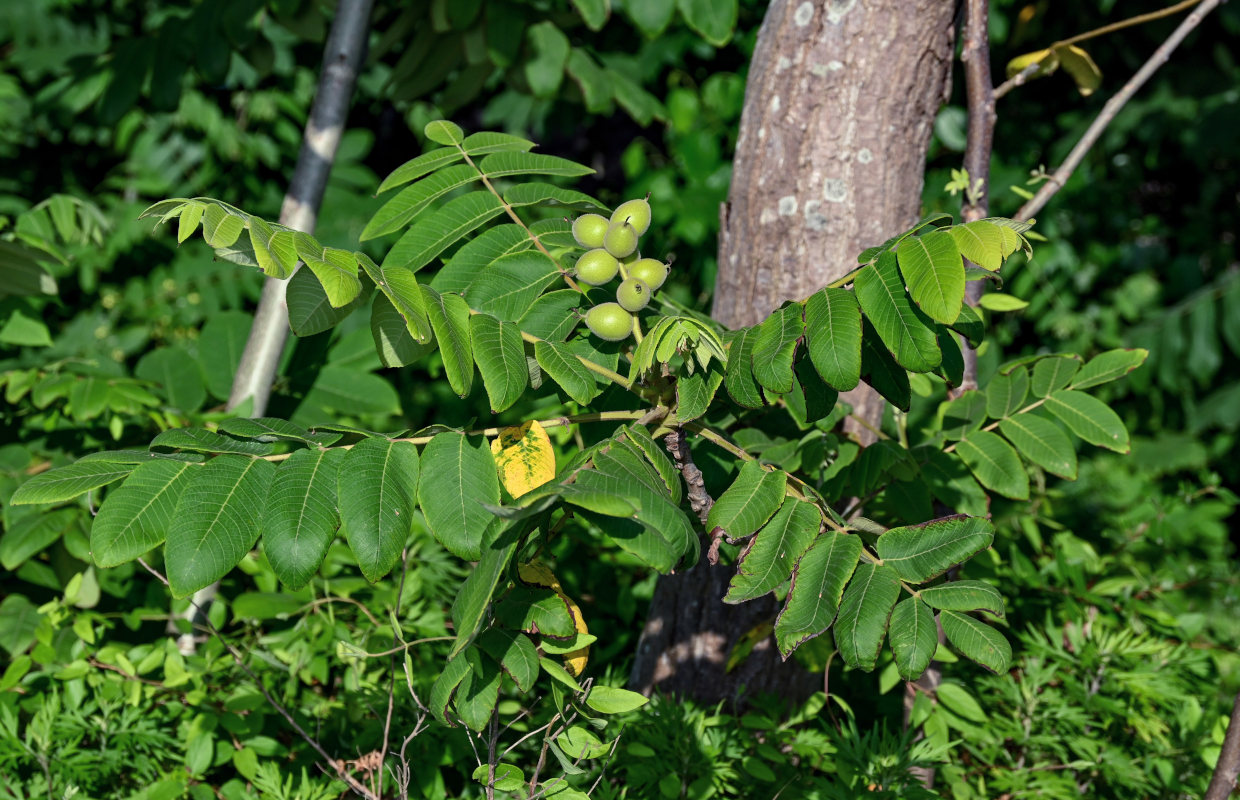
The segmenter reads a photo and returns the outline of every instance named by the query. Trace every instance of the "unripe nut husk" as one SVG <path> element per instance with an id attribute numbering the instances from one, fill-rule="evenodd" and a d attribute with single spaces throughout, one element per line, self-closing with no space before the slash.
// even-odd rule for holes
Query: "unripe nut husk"
<path id="1" fill-rule="evenodd" d="M 616 257 L 602 248 L 598 248 L 583 254 L 577 262 L 576 269 L 578 279 L 584 283 L 591 285 L 601 285 L 609 281 L 616 276 L 619 270 L 619 263 Z"/>
<path id="2" fill-rule="evenodd" d="M 592 333 L 602 339 L 614 342 L 624 340 L 632 333 L 633 315 L 616 303 L 609 302 L 595 306 L 585 315 L 585 322 Z"/>
<path id="3" fill-rule="evenodd" d="M 621 307 L 630 312 L 637 312 L 648 306 L 652 295 L 652 291 L 648 284 L 639 278 L 629 277 L 621 283 L 617 291 L 617 301 Z"/>
<path id="4" fill-rule="evenodd" d="M 572 231 L 575 239 L 582 247 L 591 248 L 601 248 L 610 223 L 605 217 L 597 214 L 585 214 L 580 216 L 573 222 Z"/>

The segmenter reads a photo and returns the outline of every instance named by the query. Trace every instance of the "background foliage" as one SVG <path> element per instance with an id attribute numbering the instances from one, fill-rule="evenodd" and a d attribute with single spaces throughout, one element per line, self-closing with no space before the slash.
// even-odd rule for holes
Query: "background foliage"
<path id="1" fill-rule="evenodd" d="M 1006 275 L 1006 290 L 1031 305 L 990 319 L 992 338 L 980 355 L 984 380 L 1004 361 L 1040 351 L 1094 354 L 1120 346 L 1150 349 L 1148 365 L 1101 391 L 1133 432 L 1132 457 L 1082 450 L 1077 482 L 1039 481 L 1026 501 L 995 500 L 996 545 L 968 574 L 1004 586 L 1017 669 L 988 678 L 960 663 L 946 666 L 947 688 L 915 709 L 929 740 L 910 751 L 901 739 L 899 679 L 888 654 L 873 676 L 829 666 L 831 696 L 792 710 L 768 702 L 743 713 L 658 702 L 626 719 L 620 753 L 596 796 L 743 797 L 753 787 L 796 785 L 830 798 L 870 786 L 906 798 L 909 767 L 936 764 L 954 796 L 1196 796 L 1204 786 L 1237 670 L 1233 550 L 1240 329 L 1227 304 L 1240 302 L 1234 253 L 1237 65 L 1226 42 L 1240 30 L 1238 10 L 1224 6 L 1123 113 L 1039 222 L 1038 257 Z M 299 143 L 331 12 L 312 2 L 239 0 L 183 6 L 41 0 L 17 5 L 0 18 L 0 230 L 6 274 L 0 305 L 0 367 L 4 393 L 0 499 L 32 476 L 96 450 L 143 446 L 164 429 L 219 421 L 260 281 L 198 247 L 151 235 L 137 213 L 159 197 L 210 195 L 274 219 Z M 651 192 L 654 249 L 676 253 L 680 283 L 665 290 L 681 303 L 705 309 L 713 282 L 714 240 L 743 98 L 744 70 L 765 4 L 737 2 L 734 22 L 697 4 L 561 2 L 432 2 L 378 4 L 370 56 L 316 233 L 325 244 L 350 247 L 381 202 L 372 197 L 380 177 L 421 150 L 424 122 L 447 115 L 475 129 L 501 127 L 599 170 L 579 187 L 610 203 Z M 0 792 L 13 798 L 75 789 L 89 797 L 336 796 L 315 761 L 214 638 L 186 657 L 165 637 L 166 591 L 139 567 L 92 568 L 85 538 L 93 511 L 86 502 L 47 509 L 4 503 L 0 554 L 5 596 L 0 602 Z M 361 756 L 379 746 L 391 669 L 388 658 L 358 658 L 393 648 L 392 613 L 406 640 L 441 637 L 461 565 L 425 536 L 404 581 L 367 584 L 343 544 L 333 545 L 318 579 L 300 592 L 282 592 L 266 559 L 251 555 L 227 578 L 211 619 L 244 653 L 263 684 L 341 757 Z M 460 426 L 490 418 L 485 393 L 460 403 L 434 359 L 400 371 L 382 368 L 365 318 L 353 317 L 336 330 L 295 341 L 270 411 L 304 425 L 332 418 L 372 430 L 417 429 L 432 420 Z M 1161 42 L 1173 20 L 1106 36 L 1089 47 L 1105 78 L 1099 93 L 1082 99 L 1063 75 L 1032 82 L 1000 102 L 991 209 L 1011 214 L 1033 167 L 1055 165 L 1110 93 Z M 599 637 L 593 656 L 602 683 L 622 684 L 654 575 L 562 540 L 561 577 Z M 1099 0 L 1068 16 L 1038 5 L 997 2 L 991 18 L 995 63 L 1141 8 Z M 434 728 L 412 742 L 419 760 L 442 768 L 416 772 L 411 794 L 435 797 L 473 792 L 471 747 L 462 731 Z M 940 114 L 927 175 L 926 210 L 956 211 L 943 189 L 964 145 L 962 92 Z M 447 644 L 411 648 L 412 675 L 433 675 Z M 777 437 L 753 445 L 773 461 L 788 442 Z M 549 717 L 548 699 L 516 733 Z M 411 709 L 397 708 L 396 731 L 411 728 Z M 44 265 L 56 286 L 31 271 L 32 260 Z"/>

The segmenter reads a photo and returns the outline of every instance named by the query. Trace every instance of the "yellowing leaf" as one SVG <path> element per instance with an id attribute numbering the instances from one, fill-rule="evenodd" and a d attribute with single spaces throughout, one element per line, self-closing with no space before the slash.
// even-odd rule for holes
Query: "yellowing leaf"
<path id="1" fill-rule="evenodd" d="M 1056 53 L 1065 71 L 1069 73 L 1076 82 L 1078 90 L 1082 96 L 1089 96 L 1100 86 L 1102 77 L 1100 70 L 1096 64 L 1086 51 L 1078 47 L 1071 45 L 1070 46 L 1056 49 Z"/>
<path id="2" fill-rule="evenodd" d="M 1038 70 L 1030 78 L 1042 77 L 1052 74 L 1059 66 L 1057 55 L 1049 49 L 1043 49 L 1018 56 L 1009 62 L 1006 68 L 1007 77 L 1011 78 L 1022 72 L 1031 65 L 1035 63 L 1039 65 Z"/>
<path id="3" fill-rule="evenodd" d="M 491 448 L 495 458 L 501 483 L 515 499 L 554 478 L 555 472 L 555 458 L 548 435 L 538 421 L 527 421 L 521 425 L 502 429 L 496 439 L 492 441 Z"/>
<path id="4" fill-rule="evenodd" d="M 526 584 L 542 586 L 551 589 L 567 604 L 578 634 L 588 634 L 589 631 L 579 607 L 563 590 L 554 573 L 546 566 L 537 561 L 518 565 L 519 578 Z M 568 653 L 564 657 L 565 669 L 574 677 L 581 675 L 588 661 L 589 647 L 585 647 Z"/>
<path id="5" fill-rule="evenodd" d="M 767 620 L 758 624 L 745 633 L 736 643 L 729 654 L 725 668 L 725 672 L 731 672 L 747 658 L 757 644 L 767 638 L 774 630 L 773 621 Z"/>

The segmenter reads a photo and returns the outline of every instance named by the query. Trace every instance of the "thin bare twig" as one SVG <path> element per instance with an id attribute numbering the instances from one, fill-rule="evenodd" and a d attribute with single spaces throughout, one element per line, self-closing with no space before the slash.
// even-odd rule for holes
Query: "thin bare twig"
<path id="1" fill-rule="evenodd" d="M 332 758 L 320 743 L 305 730 L 282 704 L 273 697 L 259 678 L 246 664 L 242 655 L 232 643 L 218 630 L 204 613 L 201 617 L 203 628 L 226 648 L 235 662 L 255 685 L 266 700 L 285 720 L 306 743 L 314 749 L 327 764 L 331 766 L 337 778 L 348 785 L 353 791 L 369 800 L 380 800 L 380 797 L 361 784 L 346 771 L 338 760 Z M 139 558 L 138 562 L 151 574 L 171 590 L 167 578 L 148 564 L 144 559 Z"/>
<path id="2" fill-rule="evenodd" d="M 1020 209 L 1014 217 L 1018 220 L 1028 220 L 1040 211 L 1046 204 L 1065 184 L 1090 149 L 1097 141 L 1106 127 L 1113 121 L 1122 108 L 1162 65 L 1168 61 L 1170 56 L 1192 30 L 1198 26 L 1205 16 L 1220 5 L 1221 0 L 1203 0 L 1185 19 L 1123 87 L 1107 101 L 1102 111 L 1089 127 L 1058 169 Z"/>

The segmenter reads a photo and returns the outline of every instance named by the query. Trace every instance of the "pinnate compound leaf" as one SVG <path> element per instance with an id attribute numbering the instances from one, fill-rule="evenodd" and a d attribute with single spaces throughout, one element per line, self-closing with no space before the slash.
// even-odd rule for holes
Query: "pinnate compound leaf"
<path id="1" fill-rule="evenodd" d="M 1004 617 L 1004 605 L 1002 597 L 997 589 L 985 582 L 973 580 L 961 580 L 923 589 L 920 593 L 922 599 L 933 608 L 946 611 L 972 611 L 983 610 L 991 613 L 998 617 Z"/>
<path id="2" fill-rule="evenodd" d="M 876 264 L 861 268 L 854 281 L 855 294 L 862 310 L 887 349 L 901 367 L 914 372 L 929 372 L 939 365 L 942 359 L 932 322 L 928 316 L 913 305 L 908 296 L 898 271 L 896 255 L 889 251 L 880 255 Z"/>
<path id="3" fill-rule="evenodd" d="M 342 527 L 364 577 L 372 583 L 386 575 L 398 562 L 412 524 L 419 478 L 419 457 L 414 444 L 376 437 L 364 439 L 352 447 L 338 466 L 337 495 Z"/>
<path id="4" fill-rule="evenodd" d="M 1071 442 L 1058 425 L 1043 417 L 1027 413 L 1001 421 L 999 430 L 1026 459 L 1055 475 L 1071 480 L 1077 477 L 1077 457 Z"/>
<path id="5" fill-rule="evenodd" d="M 220 579 L 243 559 L 258 539 L 260 520 L 266 508 L 269 486 L 276 470 L 272 463 L 259 459 L 226 455 L 212 460 L 193 473 L 192 481 L 184 488 L 173 515 L 176 524 L 168 527 L 165 548 L 165 561 L 170 588 L 175 596 L 184 597 Z"/>
<path id="6" fill-rule="evenodd" d="M 774 312 L 758 326 L 752 353 L 752 367 L 754 376 L 760 384 L 769 390 L 779 394 L 791 391 L 794 379 L 793 361 L 798 341 L 804 333 L 803 307 L 798 304 L 792 304 Z"/>
<path id="7" fill-rule="evenodd" d="M 138 465 L 123 485 L 110 493 L 94 520 L 90 535 L 91 552 L 95 563 L 101 567 L 114 567 L 143 555 L 164 541 L 167 531 L 174 522 L 174 511 L 196 468 L 187 463 L 161 459 Z"/>
<path id="8" fill-rule="evenodd" d="M 444 371 L 453 390 L 461 397 L 467 396 L 472 388 L 474 375 L 474 360 L 470 327 L 470 309 L 464 298 L 455 294 L 440 294 L 428 286 L 419 285 L 429 320 L 440 350 L 444 365 Z"/>
<path id="9" fill-rule="evenodd" d="M 261 531 L 264 550 L 277 578 L 291 590 L 297 590 L 307 585 L 318 569 L 335 537 L 339 522 L 337 511 L 337 484 L 339 468 L 347 453 L 339 449 L 324 450 L 315 448 L 296 451 L 278 467 L 266 500 L 266 512 L 262 517 Z"/>
<path id="10" fill-rule="evenodd" d="M 862 330 L 860 310 L 853 292 L 840 288 L 826 288 L 812 295 L 805 303 L 805 325 L 806 347 L 814 367 L 825 382 L 838 391 L 847 391 L 856 387 L 860 379 Z"/>
<path id="11" fill-rule="evenodd" d="M 475 360 L 483 380 L 493 413 L 504 411 L 520 398 L 528 383 L 528 369 L 521 336 L 516 324 L 511 322 L 502 322 L 490 314 L 480 313 L 470 317 L 470 328 Z"/>
<path id="12" fill-rule="evenodd" d="M 845 587 L 857 566 L 862 549 L 862 543 L 859 536 L 829 531 L 820 536 L 798 561 L 792 575 L 792 582 L 786 603 L 776 620 L 775 635 L 784 660 L 802 643 L 824 632 L 834 622 Z"/>
<path id="13" fill-rule="evenodd" d="M 869 671 L 875 666 L 888 625 L 888 621 L 900 593 L 899 579 L 895 569 L 885 565 L 863 564 L 858 567 L 841 600 L 835 627 L 836 646 L 846 665 Z"/>
<path id="14" fill-rule="evenodd" d="M 1084 365 L 1071 381 L 1071 389 L 1078 390 L 1088 388 L 1112 381 L 1131 372 L 1143 364 L 1148 356 L 1148 350 L 1138 349 L 1116 349 L 1099 354 Z"/>
<path id="15" fill-rule="evenodd" d="M 423 451 L 418 489 L 418 498 L 431 532 L 442 545 L 456 556 L 471 561 L 479 560 L 488 530 L 499 525 L 482 504 L 499 505 L 500 489 L 495 463 L 485 444 L 473 445 L 463 433 L 447 432 L 435 435 Z"/>
<path id="16" fill-rule="evenodd" d="M 968 658 L 997 674 L 1005 672 L 1010 666 L 1012 655 L 1011 646 L 1003 634 L 983 622 L 960 612 L 944 610 L 940 614 L 940 621 L 948 642 Z"/>
<path id="17" fill-rule="evenodd" d="M 776 513 L 756 535 L 754 540 L 743 552 L 737 563 L 737 572 L 732 578 L 723 602 L 738 603 L 761 596 L 775 589 L 790 577 L 793 567 L 817 536 L 821 522 L 820 515 L 813 504 L 787 497 Z"/>
<path id="18" fill-rule="evenodd" d="M 1015 450 L 998 435 L 987 431 L 976 431 L 969 434 L 968 438 L 957 443 L 957 453 L 984 487 L 1007 497 L 1020 500 L 1028 499 L 1029 487 L 1027 474 Z"/>
<path id="19" fill-rule="evenodd" d="M 994 536 L 994 526 L 986 519 L 957 515 L 910 526 L 890 529 L 878 538 L 877 551 L 884 564 L 894 569 L 900 578 L 911 583 L 923 583 L 946 572 L 950 567 L 964 562 L 991 544 Z"/>
<path id="20" fill-rule="evenodd" d="M 728 489 L 723 492 L 711 508 L 706 524 L 708 530 L 722 528 L 728 536 L 737 537 L 746 536 L 755 532 L 777 511 L 783 501 L 788 475 L 780 470 L 767 471 L 758 461 L 747 461 L 742 466 L 736 479 Z"/>
<path id="21" fill-rule="evenodd" d="M 591 373 L 571 351 L 563 344 L 545 341 L 540 341 L 535 344 L 535 357 L 539 365 L 573 400 L 582 405 L 586 405 L 598 395 L 600 390 Z"/>
<path id="22" fill-rule="evenodd" d="M 897 604 L 891 615 L 889 629 L 889 637 L 898 673 L 903 680 L 914 680 L 923 674 L 938 648 L 937 628 L 931 608 L 918 597 L 910 597 Z"/>
<path id="23" fill-rule="evenodd" d="M 35 476 L 20 486 L 13 494 L 9 502 L 14 505 L 50 503 L 67 501 L 87 492 L 128 476 L 134 469 L 132 465 L 110 462 L 77 462 Z"/>
<path id="24" fill-rule="evenodd" d="M 1056 416 L 1074 433 L 1086 442 L 1121 453 L 1128 453 L 1130 449 L 1129 435 L 1121 419 L 1110 407 L 1096 398 L 1083 392 L 1072 390 L 1059 390 L 1047 397 L 1045 407 Z"/>
<path id="25" fill-rule="evenodd" d="M 934 231 L 921 236 L 908 237 L 900 244 L 896 252 L 901 272 L 906 280 L 911 297 L 928 316 L 938 322 L 946 324 L 955 322 L 959 315 L 965 292 L 965 272 L 960 252 L 953 237 L 945 231 Z"/>

